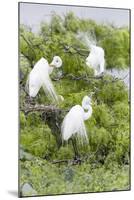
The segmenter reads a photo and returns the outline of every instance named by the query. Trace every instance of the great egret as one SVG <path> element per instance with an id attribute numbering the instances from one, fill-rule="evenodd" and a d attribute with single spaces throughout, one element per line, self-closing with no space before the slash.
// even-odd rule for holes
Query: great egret
<path id="1" fill-rule="evenodd" d="M 31 71 L 28 78 L 26 86 L 27 89 L 30 97 L 35 97 L 38 93 L 41 87 L 43 87 L 43 89 L 46 94 L 47 95 L 51 97 L 54 101 L 58 102 L 59 99 L 57 94 L 56 93 L 51 80 L 49 76 L 52 72 L 55 66 L 57 68 L 61 67 L 62 63 L 62 61 L 60 57 L 58 56 L 54 56 L 52 61 L 50 65 L 46 59 L 42 57 L 34 66 L 34 67 Z"/>
<path id="2" fill-rule="evenodd" d="M 84 121 L 90 118 L 92 114 L 91 99 L 90 97 L 86 96 L 85 96 L 82 101 L 82 106 L 78 105 L 73 106 L 67 114 L 63 120 L 61 127 L 62 140 L 65 141 L 67 141 L 74 136 L 80 138 L 80 141 L 88 143 L 88 138 L 85 126 Z M 78 152 L 76 148 L 76 143 L 75 145 L 72 139 L 73 146 L 75 153 L 75 158 L 76 156 L 77 158 Z"/>
<path id="3" fill-rule="evenodd" d="M 105 63 L 104 52 L 103 48 L 100 47 L 93 44 L 90 44 L 90 52 L 87 58 L 86 59 L 86 63 L 88 67 L 92 67 L 94 70 L 95 77 L 96 76 L 101 75 L 104 71 L 105 67 Z"/>

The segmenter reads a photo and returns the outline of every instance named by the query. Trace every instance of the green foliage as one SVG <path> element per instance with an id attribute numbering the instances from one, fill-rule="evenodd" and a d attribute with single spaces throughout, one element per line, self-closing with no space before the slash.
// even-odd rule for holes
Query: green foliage
<path id="1" fill-rule="evenodd" d="M 124 68 L 130 65 L 129 60 L 129 33 L 127 28 L 125 29 L 126 28 L 112 31 L 110 37 L 106 37 L 105 40 L 102 41 L 102 46 L 105 50 L 106 57 L 107 67 L 110 68 L 113 66 L 119 68 Z"/>
<path id="2" fill-rule="evenodd" d="M 65 17 L 64 25 L 67 31 L 74 32 L 76 33 L 79 29 L 79 19 L 76 17 L 75 16 L 73 12 L 69 12 L 71 13 L 68 13 Z"/>
<path id="3" fill-rule="evenodd" d="M 129 116 L 129 106 L 127 102 L 127 90 L 122 86 L 120 90 L 120 84 L 117 82 L 113 84 L 102 85 L 101 80 L 89 85 L 83 81 L 82 82 L 65 79 L 58 83 L 56 82 L 55 86 L 59 94 L 64 95 L 64 101 L 59 105 L 63 109 L 67 109 L 72 107 L 73 105 L 80 104 L 83 96 L 92 91 L 94 84 L 98 87 L 98 89 L 93 97 L 93 114 L 91 118 L 85 122 L 89 139 L 89 145 L 83 147 L 79 144 L 77 146 L 81 156 L 91 156 L 91 159 L 87 160 L 87 163 L 83 163 L 79 166 L 68 168 L 70 167 L 63 164 L 59 169 L 58 164 L 52 164 L 48 161 L 55 160 L 73 159 L 74 155 L 71 141 L 58 149 L 57 147 L 56 140 L 45 122 L 41 119 L 39 114 L 35 113 L 29 113 L 26 117 L 22 111 L 21 114 L 21 125 L 20 142 L 26 151 L 39 158 L 39 159 L 44 158 L 45 160 L 40 161 L 42 164 L 38 166 L 38 160 L 37 165 L 34 159 L 31 165 L 27 160 L 21 166 L 25 166 L 29 163 L 29 171 L 31 171 L 29 176 L 25 176 L 25 172 L 22 169 L 21 178 L 21 183 L 28 182 L 32 183 L 33 188 L 40 194 L 56 194 L 65 193 L 90 192 L 129 189 L 129 171 L 128 167 L 129 161 L 129 146 L 130 142 L 129 133 L 129 124 L 128 120 Z M 111 102 L 110 100 L 110 93 L 112 95 L 111 91 L 117 93 Z M 43 162 L 47 162 L 44 167 Z M 107 92 L 108 99 L 105 97 Z M 107 90 L 108 86 L 111 89 Z M 45 98 L 44 92 L 42 95 Z M 71 184 L 69 187 L 68 183 Z"/>
<path id="4" fill-rule="evenodd" d="M 31 66 L 40 58 L 43 56 L 50 61 L 54 55 L 58 55 L 62 57 L 63 61 L 64 71 L 68 73 L 77 73 L 81 68 L 85 66 L 85 59 L 88 54 L 80 50 L 80 54 L 75 54 L 77 53 L 76 49 L 84 49 L 89 51 L 86 44 L 83 43 L 78 37 L 79 32 L 83 32 L 87 34 L 97 42 L 97 44 L 103 47 L 105 52 L 106 66 L 108 68 L 126 68 L 130 65 L 129 56 L 129 51 L 130 47 L 129 40 L 129 32 L 128 28 L 124 27 L 120 28 L 114 27 L 110 25 L 97 24 L 94 20 L 80 19 L 70 12 L 63 18 L 53 13 L 50 23 L 42 22 L 40 28 L 39 35 L 32 33 L 28 27 L 22 25 L 20 28 L 20 52 L 28 59 Z M 70 47 L 69 51 L 65 47 Z M 84 58 L 81 53 L 85 55 Z"/>
<path id="5" fill-rule="evenodd" d="M 20 127 L 22 128 L 23 127 L 24 128 L 26 124 L 26 118 L 24 113 L 20 111 Z"/>
<path id="6" fill-rule="evenodd" d="M 25 86 L 28 74 L 36 61 L 43 56 L 51 62 L 53 56 L 57 55 L 61 56 L 63 63 L 62 69 L 57 69 L 51 76 L 51 78 L 56 77 L 60 70 L 66 75 L 70 74 L 76 77 L 87 77 L 87 81 L 83 80 L 74 80 L 67 76 L 57 81 L 52 82 L 58 94 L 63 96 L 64 100 L 58 105 L 60 109 L 66 110 L 77 104 L 81 104 L 82 99 L 84 95 L 89 95 L 94 92 L 92 99 L 93 114 L 91 118 L 85 122 L 89 140 L 89 145 L 76 144 L 81 156 L 86 156 L 90 158 L 80 165 L 58 164 L 51 164 L 53 160 L 73 159 L 74 155 L 73 149 L 71 141 L 58 148 L 55 138 L 47 123 L 43 120 L 40 112 L 33 112 L 26 115 L 22 110 L 20 113 L 20 143 L 28 155 L 32 155 L 32 159 L 21 160 L 20 165 L 21 186 L 25 183 L 30 183 L 39 195 L 46 194 L 53 194 L 72 193 L 105 191 L 120 190 L 125 190 L 129 189 L 129 155 L 130 151 L 129 147 L 130 143 L 129 126 L 129 116 L 128 91 L 122 80 L 115 80 L 110 76 L 106 75 L 101 79 L 92 79 L 93 74 L 93 70 L 88 68 L 85 63 L 85 59 L 88 54 L 83 51 L 77 52 L 77 49 L 87 49 L 86 45 L 76 37 L 79 31 L 92 34 L 98 44 L 104 48 L 106 55 L 106 60 L 107 68 L 124 68 L 129 67 L 129 32 L 127 28 L 117 28 L 110 25 L 99 25 L 94 21 L 86 19 L 79 19 L 72 13 L 68 13 L 63 19 L 54 13 L 50 23 L 42 22 L 39 35 L 33 34 L 28 27 L 20 26 L 20 69 L 23 76 L 20 82 L 20 108 L 25 107 L 27 95 L 25 91 Z M 41 89 L 38 96 L 34 101 L 40 104 L 49 105 L 50 101 Z"/>
<path id="7" fill-rule="evenodd" d="M 84 164 L 77 166 L 66 166 L 62 165 L 58 166 L 51 164 L 44 160 L 40 159 L 36 159 L 32 161 L 26 161 L 25 163 L 21 162 L 21 174 L 22 174 L 20 182 L 21 185 L 25 183 L 30 182 L 34 189 L 35 190 L 36 190 L 38 195 L 44 195 L 44 194 L 48 195 L 57 194 L 76 193 L 91 192 L 114 191 L 125 190 L 129 189 L 129 170 L 128 166 L 123 166 L 121 167 L 115 164 L 109 169 L 109 166 L 105 167 L 101 165 L 97 167 L 94 168 L 94 165 L 88 164 Z M 111 161 L 109 165 L 112 164 Z"/>
<path id="8" fill-rule="evenodd" d="M 31 114 L 29 114 L 24 128 L 22 130 L 21 128 L 21 133 L 20 142 L 27 151 L 32 154 L 36 156 L 43 157 L 48 157 L 48 158 L 55 152 L 54 149 L 56 150 L 57 147 L 55 139 L 47 125 L 46 125 L 39 120 L 39 116 L 38 116 L 33 113 Z"/>
<path id="9" fill-rule="evenodd" d="M 116 102 L 117 101 L 123 101 L 127 102 L 128 98 L 128 96 L 127 91 L 124 90 L 126 90 L 124 86 L 124 83 L 120 81 L 113 83 L 111 80 L 111 83 L 107 84 L 104 85 L 98 93 L 98 94 L 97 98 L 102 102 L 106 103 L 106 104 L 110 105 Z"/>

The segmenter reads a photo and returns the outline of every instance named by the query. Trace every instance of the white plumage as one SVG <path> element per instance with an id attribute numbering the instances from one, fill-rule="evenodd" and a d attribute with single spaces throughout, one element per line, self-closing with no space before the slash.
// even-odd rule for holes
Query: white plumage
<path id="1" fill-rule="evenodd" d="M 76 135 L 83 140 L 80 141 L 84 141 L 88 142 L 88 138 L 84 122 L 84 120 L 86 120 L 90 118 L 92 114 L 91 100 L 90 97 L 86 96 L 85 96 L 82 101 L 82 106 L 78 105 L 73 106 L 67 114 L 64 119 L 62 123 L 61 130 L 62 136 L 62 140 L 64 140 L 66 141 L 74 135 Z M 87 111 L 87 112 L 85 111 L 86 109 Z"/>
<path id="2" fill-rule="evenodd" d="M 104 72 L 105 67 L 105 63 L 104 52 L 103 48 L 100 47 L 92 44 L 90 44 L 90 51 L 89 55 L 86 59 L 86 63 L 88 67 L 92 67 L 94 70 L 95 76 L 99 75 Z"/>
<path id="3" fill-rule="evenodd" d="M 35 97 L 38 93 L 41 87 L 43 87 L 45 94 L 51 97 L 53 101 L 58 101 L 58 95 L 56 93 L 51 80 L 49 76 L 52 72 L 54 68 L 55 67 L 60 68 L 62 64 L 62 61 L 60 57 L 58 56 L 54 56 L 53 60 L 50 65 L 47 60 L 44 58 L 42 58 L 37 62 L 32 70 L 29 75 L 26 86 L 27 89 L 30 97 Z"/>

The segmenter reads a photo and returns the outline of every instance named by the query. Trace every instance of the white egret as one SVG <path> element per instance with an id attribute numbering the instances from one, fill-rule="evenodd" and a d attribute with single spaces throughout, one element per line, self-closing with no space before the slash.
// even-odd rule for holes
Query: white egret
<path id="1" fill-rule="evenodd" d="M 73 106 L 67 114 L 63 120 L 61 127 L 62 140 L 65 141 L 67 141 L 74 136 L 79 138 L 81 142 L 85 142 L 88 143 L 88 138 L 84 121 L 90 118 L 92 114 L 91 99 L 90 97 L 86 96 L 85 96 L 82 101 L 82 106 L 78 105 Z M 75 153 L 75 156 L 77 156 L 76 154 L 78 154 L 76 150 L 76 146 L 74 146 L 74 142 L 73 145 Z M 71 141 L 73 142 L 73 140 Z"/>
<path id="2" fill-rule="evenodd" d="M 86 59 L 86 63 L 88 67 L 92 67 L 94 70 L 95 77 L 96 76 L 101 75 L 104 71 L 105 67 L 105 63 L 104 52 L 103 48 L 100 47 L 93 44 L 90 44 L 90 52 L 87 58 Z"/>
<path id="3" fill-rule="evenodd" d="M 35 97 L 38 93 L 41 87 L 43 87 L 43 89 L 46 94 L 47 95 L 51 97 L 54 101 L 58 102 L 59 99 L 57 94 L 56 93 L 51 80 L 49 76 L 52 72 L 55 66 L 57 68 L 61 67 L 62 63 L 62 61 L 60 57 L 58 56 L 54 56 L 52 61 L 50 65 L 46 59 L 42 57 L 34 66 L 34 67 L 31 71 L 28 78 L 26 86 L 27 89 L 30 97 Z"/>

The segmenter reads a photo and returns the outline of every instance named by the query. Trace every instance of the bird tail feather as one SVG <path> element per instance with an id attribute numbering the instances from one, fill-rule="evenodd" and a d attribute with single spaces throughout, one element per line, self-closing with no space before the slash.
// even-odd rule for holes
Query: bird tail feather
<path id="1" fill-rule="evenodd" d="M 43 89 L 44 91 L 47 95 L 48 96 L 52 98 L 54 102 L 58 103 L 59 102 L 58 95 L 57 95 L 55 90 L 50 79 L 49 78 L 49 82 L 48 80 L 46 85 L 45 81 L 42 86 L 43 86 Z"/>

